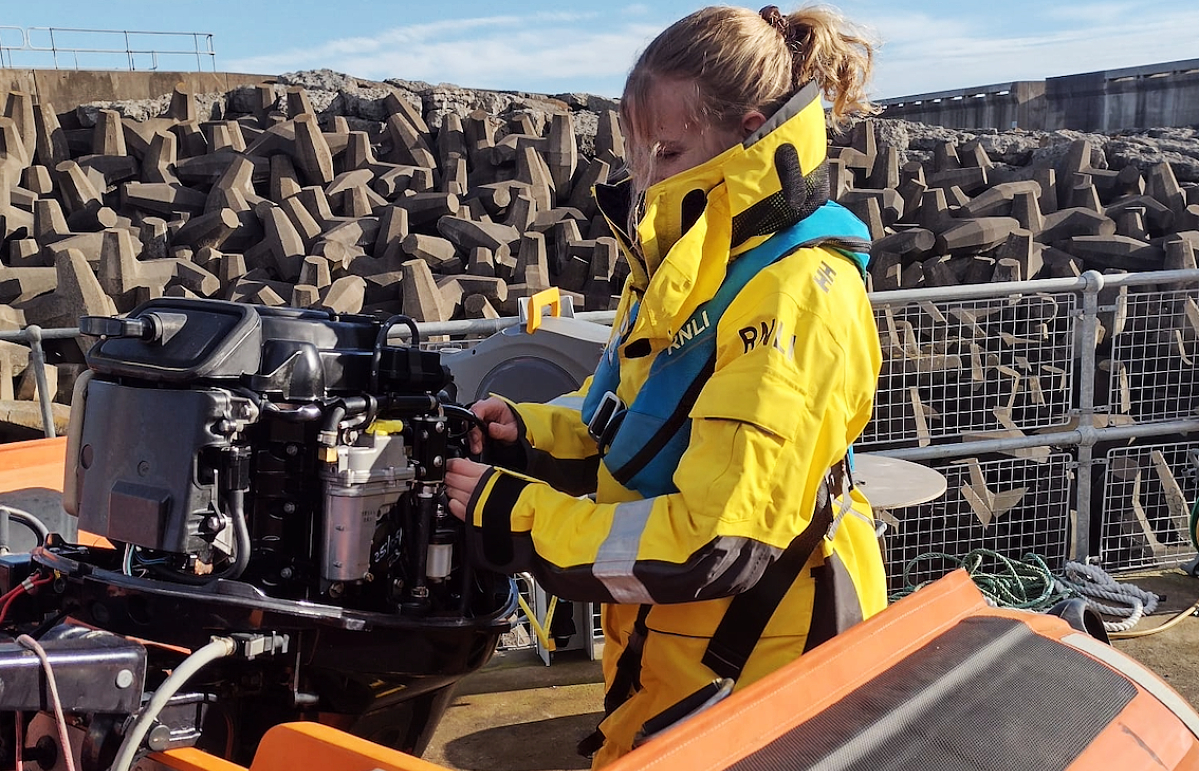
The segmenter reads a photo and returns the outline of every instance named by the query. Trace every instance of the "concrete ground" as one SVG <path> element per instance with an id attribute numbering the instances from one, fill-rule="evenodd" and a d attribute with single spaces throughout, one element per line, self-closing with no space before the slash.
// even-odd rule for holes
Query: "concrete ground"
<path id="1" fill-rule="evenodd" d="M 548 668 L 530 649 L 497 654 L 485 668 L 467 677 L 459 686 L 457 695 L 441 722 L 423 759 L 457 771 L 561 771 L 590 768 L 589 762 L 575 753 L 575 743 L 592 732 L 602 717 L 603 688 L 599 662 L 590 661 L 582 650 L 559 653 Z"/>
<path id="2" fill-rule="evenodd" d="M 564 771 L 589 768 L 589 763 L 574 753 L 575 743 L 593 729 L 600 718 L 603 695 L 599 665 L 575 650 L 559 655 L 548 668 L 530 650 L 499 654 L 482 670 L 464 679 L 424 758 L 454 771 Z M 1199 708 L 1199 618 L 1190 615 L 1161 633 L 1132 639 L 1113 641 L 1114 646 L 1156 672 L 1188 701 Z M 1162 598 L 1156 614 L 1139 622 L 1134 631 L 1150 630 L 1199 601 L 1199 581 L 1177 568 L 1118 575 L 1117 579 L 1156 593 Z"/>

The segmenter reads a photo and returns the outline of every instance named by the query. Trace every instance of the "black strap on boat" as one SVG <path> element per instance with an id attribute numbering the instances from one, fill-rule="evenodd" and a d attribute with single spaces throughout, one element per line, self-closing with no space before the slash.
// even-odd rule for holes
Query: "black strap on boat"
<path id="1" fill-rule="evenodd" d="M 651 606 L 643 603 L 639 609 L 633 628 L 625 648 L 617 662 L 616 669 L 612 682 L 605 695 L 604 702 L 604 716 L 610 715 L 630 698 L 633 692 L 641 688 L 640 677 L 643 650 L 648 631 L 646 622 Z M 590 758 L 601 748 L 605 740 L 603 733 L 597 729 L 579 742 L 576 749 L 579 755 Z"/>
<path id="2" fill-rule="evenodd" d="M 791 543 L 779 558 L 770 565 L 752 588 L 734 597 L 708 644 L 702 663 L 721 677 L 737 680 L 769 621 L 826 533 L 834 520 L 834 490 L 840 490 L 849 473 L 843 461 L 831 468 L 818 489 L 813 517 L 808 525 Z"/>

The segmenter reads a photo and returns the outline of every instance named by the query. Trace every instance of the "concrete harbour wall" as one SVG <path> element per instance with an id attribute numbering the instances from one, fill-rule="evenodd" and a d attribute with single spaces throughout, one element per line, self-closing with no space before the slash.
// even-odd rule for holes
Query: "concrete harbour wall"
<path id="1" fill-rule="evenodd" d="M 1020 81 L 879 100 L 884 109 L 881 117 L 902 119 L 950 128 L 991 128 L 1002 130 L 1015 128 L 1051 131 L 1065 129 L 1089 132 L 1113 132 L 1130 129 L 1199 125 L 1199 58 L 1182 61 L 1050 78 L 1043 81 Z"/>
<path id="2" fill-rule="evenodd" d="M 178 83 L 183 83 L 191 93 L 223 93 L 239 86 L 271 82 L 276 79 L 272 76 L 237 73 L 159 71 L 58 70 L 2 68 L 0 72 L 0 94 L 15 90 L 30 94 L 36 103 L 54 105 L 57 110 L 73 109 L 77 105 L 97 101 L 107 101 L 153 99 L 172 92 Z"/>

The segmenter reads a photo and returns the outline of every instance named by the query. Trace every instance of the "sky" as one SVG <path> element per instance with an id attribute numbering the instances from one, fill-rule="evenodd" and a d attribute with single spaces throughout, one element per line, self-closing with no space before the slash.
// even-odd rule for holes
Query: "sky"
<path id="1" fill-rule="evenodd" d="M 135 69 L 209 69 L 267 75 L 314 69 L 329 69 L 368 80 L 395 78 L 482 88 L 555 94 L 576 91 L 616 97 L 637 54 L 662 28 L 707 3 L 684 0 L 658 0 L 642 3 L 625 0 L 510 0 L 506 3 L 466 1 L 270 0 L 103 0 L 44 0 L 40 2 L 0 0 L 0 65 L 20 67 L 54 67 L 48 53 L 15 49 L 50 47 L 51 26 L 57 47 L 183 51 L 210 50 L 206 36 L 130 35 L 86 35 L 65 29 L 209 33 L 214 55 L 133 55 Z M 1009 0 L 1000 4 L 935 0 L 921 3 L 874 0 L 841 0 L 833 4 L 880 43 L 871 96 L 883 98 L 1199 58 L 1199 3 L 1194 0 L 1119 0 L 1092 2 Z M 128 55 L 58 54 L 58 67 L 128 69 Z"/>

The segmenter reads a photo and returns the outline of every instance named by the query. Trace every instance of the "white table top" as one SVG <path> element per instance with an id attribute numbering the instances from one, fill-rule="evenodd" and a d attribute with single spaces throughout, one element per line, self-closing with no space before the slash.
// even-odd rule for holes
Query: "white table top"
<path id="1" fill-rule="evenodd" d="M 945 477 L 939 472 L 926 466 L 901 459 L 865 453 L 854 453 L 854 481 L 863 491 L 874 509 L 887 509 L 913 505 L 936 499 L 945 492 L 947 486 Z"/>

